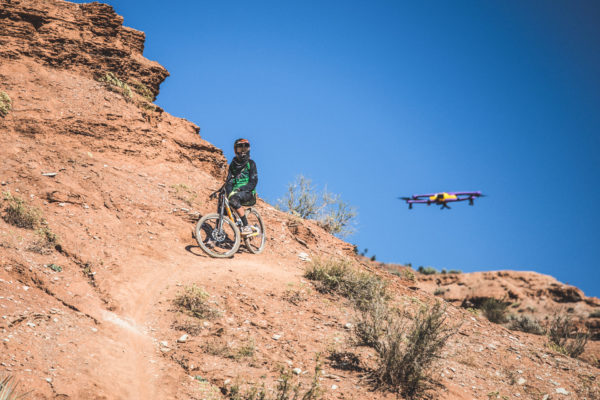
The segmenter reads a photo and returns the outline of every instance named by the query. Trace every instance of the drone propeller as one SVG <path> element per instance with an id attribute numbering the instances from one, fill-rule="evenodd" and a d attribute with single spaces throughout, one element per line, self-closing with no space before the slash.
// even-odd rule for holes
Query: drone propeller
<path id="1" fill-rule="evenodd" d="M 411 198 L 409 197 L 397 197 L 397 199 L 405 200 L 406 201 L 411 200 Z"/>

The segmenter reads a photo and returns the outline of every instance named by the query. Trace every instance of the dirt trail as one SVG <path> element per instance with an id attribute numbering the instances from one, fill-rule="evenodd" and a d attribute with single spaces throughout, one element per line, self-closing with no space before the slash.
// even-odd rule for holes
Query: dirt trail
<path id="1" fill-rule="evenodd" d="M 385 278 L 398 305 L 411 312 L 439 300 L 433 294 L 444 284 L 449 301 L 458 301 L 464 285 L 460 278 L 434 276 L 423 284 L 385 272 L 381 265 L 354 257 L 352 246 L 328 234 L 316 224 L 280 212 L 261 200 L 256 205 L 268 229 L 265 253 L 256 256 L 242 250 L 231 259 L 211 259 L 198 248 L 190 234 L 198 217 L 216 209 L 208 196 L 225 178 L 227 163 L 222 151 L 201 138 L 199 126 L 170 115 L 152 102 L 168 72 L 160 64 L 143 58 L 144 33 L 122 26 L 123 20 L 111 7 L 97 3 L 79 5 L 60 0 L 0 1 L 0 90 L 12 99 L 10 112 L 0 119 L 0 213 L 6 214 L 5 192 L 18 197 L 37 212 L 40 219 L 34 229 L 19 228 L 0 218 L 0 372 L 16 376 L 36 400 L 73 399 L 223 399 L 221 391 L 237 382 L 257 388 L 277 385 L 281 369 L 301 371 L 292 381 L 309 385 L 318 360 L 325 370 L 319 380 L 325 399 L 397 399 L 396 394 L 374 388 L 368 378 L 378 359 L 372 349 L 350 344 L 357 313 L 343 297 L 318 292 L 302 275 L 307 264 L 299 259 L 301 251 L 311 257 L 351 257 L 355 265 Z M 441 399 L 526 398 L 592 398 L 598 367 L 592 360 L 571 359 L 550 348 L 545 337 L 511 331 L 467 310 L 447 304 L 448 321 L 460 323 L 460 332 L 449 340 L 433 376 L 440 382 L 435 394 Z M 215 315 L 202 319 L 191 317 L 174 307 L 173 300 L 192 283 L 205 288 Z M 560 302 L 578 300 L 577 312 L 586 314 L 600 305 L 571 287 L 551 286 L 546 293 Z M 514 296 L 535 297 L 539 287 L 522 287 L 535 276 L 502 282 Z M 498 286 L 499 274 L 485 274 L 482 292 Z M 56 234 L 57 242 L 45 243 L 45 232 Z M 106 81 L 109 72 L 119 81 Z"/>

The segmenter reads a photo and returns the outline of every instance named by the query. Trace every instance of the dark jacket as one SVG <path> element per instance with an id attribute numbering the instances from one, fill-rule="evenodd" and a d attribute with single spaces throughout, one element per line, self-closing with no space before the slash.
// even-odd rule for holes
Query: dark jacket
<path id="1" fill-rule="evenodd" d="M 256 164 L 253 160 L 249 159 L 246 163 L 242 164 L 238 162 L 237 158 L 234 158 L 229 166 L 225 189 L 228 195 L 234 190 L 237 192 L 246 191 L 256 193 L 255 189 L 258 182 L 258 177 Z"/>

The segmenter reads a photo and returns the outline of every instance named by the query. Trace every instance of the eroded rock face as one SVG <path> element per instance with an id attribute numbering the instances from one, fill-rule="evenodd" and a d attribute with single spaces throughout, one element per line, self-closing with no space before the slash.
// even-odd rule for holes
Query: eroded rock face
<path id="1" fill-rule="evenodd" d="M 75 4 L 57 0 L 0 0 L 0 59 L 15 60 L 30 58 L 44 65 L 73 70 L 85 75 L 102 76 L 108 72 L 112 72 L 120 79 L 131 84 L 140 83 L 144 85 L 156 96 L 159 91 L 159 86 L 170 73 L 158 63 L 145 59 L 143 55 L 145 37 L 144 33 L 122 25 L 124 19 L 116 13 L 111 6 L 99 3 Z"/>
<path id="2" fill-rule="evenodd" d="M 522 314 L 532 316 L 540 320 L 548 320 L 559 314 L 568 314 L 581 323 L 587 325 L 594 338 L 600 337 L 600 324 L 588 316 L 596 311 L 599 305 L 598 299 L 593 297 L 586 297 L 582 291 L 576 287 L 564 284 L 549 276 L 533 272 L 519 271 L 493 271 L 458 274 L 446 274 L 424 275 L 418 274 L 418 286 L 456 305 L 473 306 L 482 299 L 492 298 L 506 302 L 510 305 L 509 312 L 516 315 Z"/>

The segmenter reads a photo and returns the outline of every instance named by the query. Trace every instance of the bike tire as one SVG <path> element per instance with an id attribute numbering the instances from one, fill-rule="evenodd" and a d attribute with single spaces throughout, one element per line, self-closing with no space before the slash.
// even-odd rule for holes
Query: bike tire
<path id="1" fill-rule="evenodd" d="M 212 257 L 219 258 L 225 258 L 232 257 L 239 249 L 241 241 L 241 234 L 236 224 L 227 217 L 223 215 L 223 224 L 227 226 L 223 231 L 228 230 L 229 234 L 223 232 L 224 236 L 222 240 L 213 240 L 219 234 L 213 235 L 217 222 L 218 224 L 219 214 L 213 213 L 204 216 L 197 222 L 195 231 L 197 243 L 206 253 Z M 215 248 L 222 249 L 223 252 L 216 251 Z M 214 242 L 212 248 L 209 244 L 210 241 Z"/>
<path id="2" fill-rule="evenodd" d="M 264 224 L 260 215 L 256 210 L 252 208 L 248 208 L 245 213 L 247 217 L 249 225 L 257 225 L 260 233 L 258 236 L 245 237 L 244 240 L 245 246 L 251 253 L 255 254 L 259 254 L 264 250 L 266 239 Z"/>

